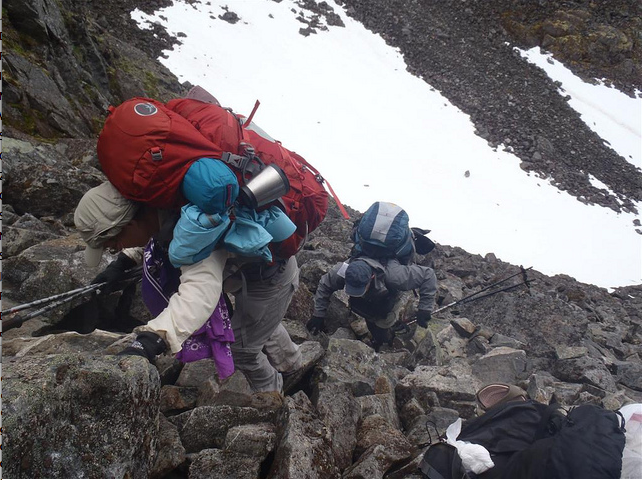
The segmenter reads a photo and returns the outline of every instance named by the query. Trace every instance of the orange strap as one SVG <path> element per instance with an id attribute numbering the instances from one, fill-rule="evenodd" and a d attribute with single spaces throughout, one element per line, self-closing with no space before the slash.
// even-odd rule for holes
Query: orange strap
<path id="1" fill-rule="evenodd" d="M 327 186 L 338 207 L 345 219 L 351 219 L 348 213 L 344 207 L 336 194 L 330 184 L 326 179 L 321 176 L 319 172 L 301 156 L 297 156 L 297 159 L 300 161 L 317 176 L 321 178 L 323 183 L 327 184 Z"/>
<path id="2" fill-rule="evenodd" d="M 243 128 L 246 128 L 251 122 L 260 104 L 260 101 L 257 99 L 255 103 L 255 105 L 249 116 L 246 120 L 244 124 L 243 123 Z"/>
<path id="3" fill-rule="evenodd" d="M 348 213 L 345 209 L 338 197 L 327 180 L 324 179 L 324 181 L 327 185 L 337 205 L 345 219 L 350 219 L 350 217 Z"/>
<path id="4" fill-rule="evenodd" d="M 326 183 L 329 189 L 331 194 L 335 201 L 342 214 L 346 219 L 350 219 L 349 215 L 336 194 L 327 180 L 324 179 L 314 167 L 307 162 L 304 158 L 299 156 L 299 159 L 314 173 L 322 179 L 322 183 Z M 261 102 L 257 99 L 254 107 L 252 111 L 245 121 L 242 126 L 242 130 L 243 138 L 246 139 L 244 130 L 251 122 Z"/>

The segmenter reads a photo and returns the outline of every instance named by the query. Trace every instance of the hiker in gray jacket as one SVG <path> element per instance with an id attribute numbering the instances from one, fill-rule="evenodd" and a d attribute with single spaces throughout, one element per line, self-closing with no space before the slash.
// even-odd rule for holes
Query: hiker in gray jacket
<path id="1" fill-rule="evenodd" d="M 391 345 L 394 337 L 390 329 L 401 317 L 408 308 L 408 296 L 402 293 L 415 289 L 419 295 L 419 302 L 416 316 L 418 325 L 426 328 L 431 317 L 436 291 L 436 277 L 432 268 L 418 265 L 402 265 L 396 258 L 377 259 L 361 256 L 337 264 L 321 277 L 314 299 L 314 311 L 312 317 L 305 326 L 314 334 L 325 330 L 324 320 L 333 292 L 342 289 L 350 296 L 349 303 L 351 310 L 365 318 L 369 330 L 373 338 L 373 346 L 377 351 L 384 342 Z"/>

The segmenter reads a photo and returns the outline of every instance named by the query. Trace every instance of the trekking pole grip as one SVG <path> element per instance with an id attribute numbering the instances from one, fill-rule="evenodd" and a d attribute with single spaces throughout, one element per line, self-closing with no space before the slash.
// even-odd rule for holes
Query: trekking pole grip
<path id="1" fill-rule="evenodd" d="M 5 332 L 15 328 L 20 328 L 26 319 L 22 316 L 18 315 L 14 315 L 13 317 L 7 320 L 2 320 L 2 331 Z"/>

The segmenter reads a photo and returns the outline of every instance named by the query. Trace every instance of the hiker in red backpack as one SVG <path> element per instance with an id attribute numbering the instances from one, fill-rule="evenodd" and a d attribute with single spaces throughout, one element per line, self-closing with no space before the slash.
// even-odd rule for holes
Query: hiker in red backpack
<path id="1" fill-rule="evenodd" d="M 138 328 L 136 340 L 120 354 L 143 356 L 151 362 L 167 350 L 173 354 L 187 356 L 192 353 L 190 349 L 205 342 L 194 341 L 194 334 L 208 321 L 221 320 L 221 339 L 214 339 L 216 327 L 202 336 L 209 338 L 211 348 L 202 358 L 213 356 L 219 368 L 219 376 L 223 378 L 234 372 L 226 364 L 226 359 L 245 374 L 254 391 L 282 391 L 284 377 L 301 367 L 301 355 L 297 345 L 292 342 L 281 321 L 298 284 L 298 268 L 294 257 L 267 265 L 262 259 L 258 262 L 233 254 L 223 248 L 216 248 L 205 258 L 191 265 L 182 266 L 175 279 L 177 290 L 161 305 L 146 302 L 156 317 L 146 325 Z M 74 219 L 78 230 L 87 244 L 86 259 L 90 266 L 97 265 L 105 248 L 120 254 L 92 283 L 117 282 L 128 269 L 145 260 L 145 272 L 143 280 L 143 297 L 146 285 L 153 293 L 165 286 L 162 282 L 168 278 L 146 277 L 163 268 L 164 277 L 172 276 L 166 257 L 157 256 L 158 252 L 166 252 L 168 239 L 176 222 L 176 212 L 160 210 L 124 198 L 108 181 L 88 191 L 77 206 Z M 233 335 L 225 335 L 226 305 L 220 301 L 223 288 L 235 295 L 236 305 L 230 321 Z M 229 349 L 225 349 L 225 343 L 231 344 Z M 141 246 L 146 244 L 144 255 Z"/>
<path id="2" fill-rule="evenodd" d="M 200 87 L 195 87 L 186 98 L 163 103 L 152 99 L 136 97 L 112 108 L 98 140 L 99 161 L 112 186 L 103 202 L 93 200 L 101 195 L 95 191 L 84 198 L 76 213 L 76 225 L 90 247 L 112 247 L 116 249 L 133 246 L 128 240 L 137 225 L 129 225 L 122 198 L 143 206 L 143 212 L 151 207 L 174 214 L 173 221 L 158 222 L 159 232 L 146 232 L 152 237 L 143 254 L 124 250 L 116 262 L 107 268 L 100 280 L 114 280 L 134 260 L 144 260 L 143 297 L 156 318 L 143 327 L 136 341 L 125 353 L 141 353 L 150 359 L 168 347 L 180 359 L 188 361 L 207 355 L 215 357 L 221 378 L 230 372 L 230 357 L 256 391 L 280 390 L 283 382 L 281 373 L 293 372 L 300 363 L 300 354 L 280 322 L 298 284 L 298 269 L 294 255 L 326 215 L 328 197 L 322 176 L 302 157 L 287 149 L 251 122 L 259 102 L 247 119 L 233 113 Z M 229 323 L 230 304 L 221 293 L 223 289 L 235 296 L 235 308 Z M 100 219 L 102 208 L 112 221 L 107 227 Z"/>
<path id="3" fill-rule="evenodd" d="M 411 316 L 413 296 L 405 293 L 416 289 L 419 294 L 419 302 L 416 314 L 417 324 L 425 329 L 431 317 L 436 291 L 436 277 L 432 268 L 413 264 L 414 253 L 426 254 L 434 248 L 434 244 L 422 234 L 423 230 L 409 228 L 407 213 L 395 204 L 383 202 L 375 202 L 360 219 L 353 234 L 356 244 L 351 258 L 344 262 L 339 262 L 321 278 L 314 297 L 314 313 L 305 326 L 314 334 L 325 330 L 325 318 L 332 294 L 337 290 L 344 289 L 349 298 L 350 309 L 365 319 L 373 340 L 372 344 L 376 351 L 385 343 L 392 345 L 394 335 L 391 329 L 395 323 Z"/>

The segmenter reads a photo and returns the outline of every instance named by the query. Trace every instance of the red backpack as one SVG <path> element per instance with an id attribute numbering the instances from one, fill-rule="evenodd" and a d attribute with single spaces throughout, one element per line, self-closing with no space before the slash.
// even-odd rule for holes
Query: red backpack
<path id="1" fill-rule="evenodd" d="M 164 104 L 152 99 L 137 97 L 124 102 L 116 108 L 112 107 L 98 140 L 98 156 L 104 172 L 110 181 L 125 197 L 163 209 L 179 207 L 186 202 L 181 193 L 180 187 L 183 177 L 193 162 L 203 157 L 222 159 L 235 171 L 241 185 L 246 181 L 234 162 L 246 151 L 249 143 L 264 164 L 275 163 L 284 171 L 290 182 L 291 189 L 281 200 L 287 214 L 298 228 L 293 235 L 279 244 L 274 253 L 281 258 L 288 258 L 300 249 L 307 238 L 307 234 L 317 228 L 326 215 L 328 204 L 328 197 L 322 176 L 302 157 L 286 149 L 251 122 L 251 118 L 245 119 L 218 105 L 193 99 L 177 99 Z M 328 186 L 344 216 L 349 216 L 328 184 Z"/>

